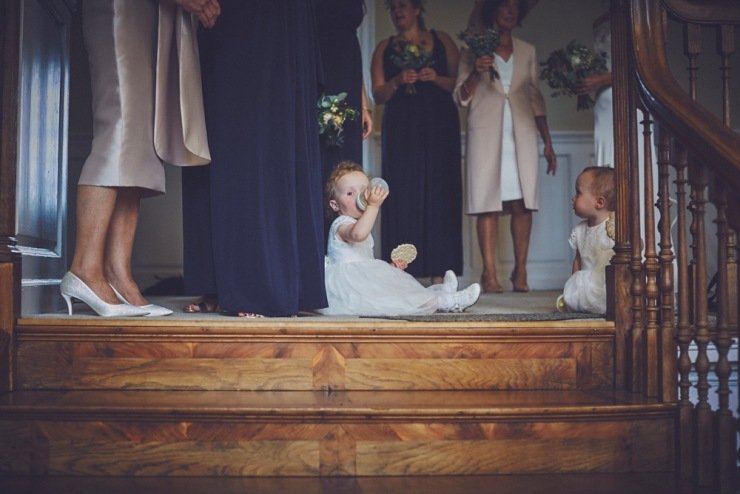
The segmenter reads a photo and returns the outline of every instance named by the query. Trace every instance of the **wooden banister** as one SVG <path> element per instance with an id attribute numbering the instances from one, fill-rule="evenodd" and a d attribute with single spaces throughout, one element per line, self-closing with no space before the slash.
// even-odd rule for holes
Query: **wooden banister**
<path id="1" fill-rule="evenodd" d="M 676 81 L 668 66 L 665 44 L 666 19 L 662 12 L 661 2 L 650 0 L 633 0 L 631 6 L 635 64 L 638 74 L 638 86 L 643 100 L 649 111 L 679 139 L 687 149 L 690 155 L 702 157 L 704 162 L 728 184 L 740 189 L 740 136 L 724 125 L 722 120 L 691 99 Z M 666 6 L 670 5 L 687 16 L 691 15 L 703 22 L 709 22 L 722 12 L 721 23 L 740 23 L 740 7 L 737 3 L 720 0 L 700 4 L 691 0 L 665 0 Z M 703 16 L 698 15 L 701 9 L 707 9 Z"/>
<path id="2" fill-rule="evenodd" d="M 645 372 L 645 389 L 633 388 L 650 397 L 660 385 L 660 399 L 678 403 L 679 472 L 682 478 L 690 479 L 696 485 L 723 494 L 736 493 L 737 457 L 735 434 L 738 422 L 729 402 L 732 365 L 729 354 L 733 336 L 737 334 L 737 231 L 740 226 L 740 202 L 735 191 L 740 190 L 740 135 L 734 131 L 731 116 L 731 57 L 735 52 L 736 27 L 740 26 L 740 3 L 736 0 L 615 0 L 612 6 L 629 7 L 630 36 L 614 46 L 622 51 L 622 59 L 613 58 L 615 72 L 636 79 L 634 91 L 660 130 L 657 150 L 660 185 L 657 206 L 660 210 L 660 256 L 656 255 L 653 230 L 650 147 L 645 139 L 644 176 L 636 177 L 634 158 L 630 162 L 629 184 L 632 195 L 628 211 L 645 219 L 644 252 L 634 246 L 640 240 L 632 222 L 632 336 L 646 335 L 636 341 L 646 345 L 645 352 L 630 355 L 633 373 Z M 702 32 L 716 29 L 722 99 L 721 115 L 717 116 L 697 102 L 698 58 L 702 53 Z M 689 86 L 685 90 L 667 64 L 668 19 L 682 24 Z M 678 229 L 674 237 L 670 227 L 669 166 L 675 169 Z M 716 302 L 710 306 L 709 265 L 716 259 Z M 673 292 L 672 237 L 677 240 L 678 293 Z M 712 224 L 716 225 L 717 250 L 713 252 L 706 247 Z M 629 138 L 618 141 L 615 131 L 615 145 L 621 146 L 623 156 L 635 147 Z M 647 200 L 639 205 L 633 195 L 641 179 Z M 618 106 L 615 97 L 615 108 L 620 108 L 622 121 L 632 106 Z M 713 344 L 719 357 L 712 361 L 708 349 Z M 686 184 L 690 184 L 690 203 L 686 203 Z M 651 363 L 653 359 L 662 361 L 657 370 Z M 622 91 L 632 96 L 631 87 L 622 87 Z M 649 116 L 644 123 L 646 136 L 649 130 Z M 696 389 L 695 401 L 689 396 L 692 387 Z M 636 260 L 645 258 L 641 271 Z M 697 347 L 692 362 L 691 345 Z M 714 220 L 708 205 L 714 205 Z M 710 374 L 716 374 L 716 385 Z M 671 46 L 679 46 L 671 39 Z"/>
<path id="3" fill-rule="evenodd" d="M 729 19 L 736 19 L 740 18 L 740 4 L 735 0 L 715 0 L 708 2 L 705 0 L 663 0 L 663 6 L 672 15 L 684 21 L 699 24 L 720 24 L 724 23 Z"/>

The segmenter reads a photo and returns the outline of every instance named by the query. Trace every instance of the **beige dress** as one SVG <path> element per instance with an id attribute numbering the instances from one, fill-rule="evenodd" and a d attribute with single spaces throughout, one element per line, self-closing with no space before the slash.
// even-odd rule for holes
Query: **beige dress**
<path id="1" fill-rule="evenodd" d="M 83 167 L 79 184 L 116 187 L 140 187 L 152 194 L 165 192 L 165 176 L 162 161 L 181 166 L 207 164 L 210 160 L 205 127 L 195 25 L 194 19 L 172 3 L 153 0 L 88 0 L 83 3 L 83 21 L 84 37 L 89 59 L 93 100 L 93 139 L 91 152 Z"/>
<path id="2" fill-rule="evenodd" d="M 462 98 L 461 87 L 473 68 L 471 58 L 465 50 L 461 55 L 457 83 L 453 95 L 458 104 L 468 108 L 466 142 L 466 154 L 464 178 L 465 198 L 465 212 L 469 214 L 502 211 L 502 158 L 504 115 L 506 109 L 510 107 L 514 152 L 506 152 L 507 156 L 516 160 L 516 167 L 521 188 L 521 195 L 527 209 L 538 210 L 539 137 L 534 117 L 545 115 L 544 99 L 539 89 L 538 64 L 534 46 L 517 38 L 513 38 L 513 66 L 510 83 L 506 88 L 500 79 L 490 82 L 488 74 L 485 74 L 477 86 L 472 97 L 466 100 Z"/>

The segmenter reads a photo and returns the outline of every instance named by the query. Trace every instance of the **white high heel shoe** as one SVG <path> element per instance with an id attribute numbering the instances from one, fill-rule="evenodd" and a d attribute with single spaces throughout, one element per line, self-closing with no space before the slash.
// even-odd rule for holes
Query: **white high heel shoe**
<path id="1" fill-rule="evenodd" d="M 148 311 L 129 304 L 110 304 L 104 301 L 93 292 L 82 280 L 72 273 L 68 271 L 64 276 L 60 285 L 60 292 L 67 305 L 69 315 L 73 315 L 72 303 L 71 299 L 74 298 L 83 302 L 99 315 L 103 317 L 120 317 L 143 316 L 148 314 Z"/>
<path id="2" fill-rule="evenodd" d="M 122 303 L 131 305 L 142 309 L 147 311 L 146 317 L 163 316 L 171 315 L 173 311 L 165 307 L 153 304 L 149 304 L 141 306 L 135 306 L 129 303 L 122 294 L 120 294 L 112 284 L 109 284 L 116 296 Z"/>

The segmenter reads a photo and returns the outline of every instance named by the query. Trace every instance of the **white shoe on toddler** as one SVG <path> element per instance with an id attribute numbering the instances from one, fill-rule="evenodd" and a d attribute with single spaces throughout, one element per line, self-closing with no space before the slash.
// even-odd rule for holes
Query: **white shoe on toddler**
<path id="1" fill-rule="evenodd" d="M 453 270 L 447 270 L 444 275 L 442 283 L 434 284 L 428 286 L 427 289 L 428 289 L 440 294 L 452 294 L 456 292 L 458 287 L 458 280 L 456 275 Z"/>
<path id="2" fill-rule="evenodd" d="M 458 280 L 456 274 L 451 270 L 447 270 L 444 275 L 443 280 L 442 286 L 444 291 L 448 293 L 453 293 L 457 291 L 458 285 Z"/>
<path id="3" fill-rule="evenodd" d="M 444 293 L 439 295 L 439 302 L 438 311 L 442 312 L 459 313 L 476 303 L 480 295 L 481 289 L 479 283 L 473 283 L 464 289 L 453 293 Z"/>

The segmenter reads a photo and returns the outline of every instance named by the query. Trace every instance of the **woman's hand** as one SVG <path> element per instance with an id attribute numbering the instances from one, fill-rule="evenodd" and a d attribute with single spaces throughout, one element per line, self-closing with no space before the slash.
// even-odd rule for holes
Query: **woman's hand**
<path id="1" fill-rule="evenodd" d="M 430 67 L 426 67 L 421 69 L 418 73 L 419 79 L 424 82 L 436 82 L 438 75 L 436 70 Z"/>
<path id="2" fill-rule="evenodd" d="M 547 174 L 555 175 L 557 167 L 557 157 L 554 151 L 552 144 L 548 142 L 544 147 L 544 155 L 546 159 L 547 163 Z"/>
<path id="3" fill-rule="evenodd" d="M 612 81 L 611 71 L 606 73 L 590 75 L 584 78 L 576 88 L 576 95 L 584 95 L 597 92 L 602 89 L 611 85 Z"/>
<path id="4" fill-rule="evenodd" d="M 218 17 L 221 12 L 219 0 L 175 0 L 175 2 L 185 10 L 196 15 L 205 28 L 210 28 L 214 26 Z"/>
<path id="5" fill-rule="evenodd" d="M 405 69 L 397 75 L 394 79 L 397 86 L 404 84 L 413 84 L 419 80 L 419 74 L 416 70 L 412 69 Z"/>
<path id="6" fill-rule="evenodd" d="M 480 74 L 488 73 L 493 65 L 493 57 L 489 56 L 484 56 L 476 58 L 474 66 L 476 71 Z"/>
<path id="7" fill-rule="evenodd" d="M 362 140 L 367 139 L 371 135 L 373 128 L 373 122 L 372 115 L 369 108 L 363 108 L 362 113 Z"/>

